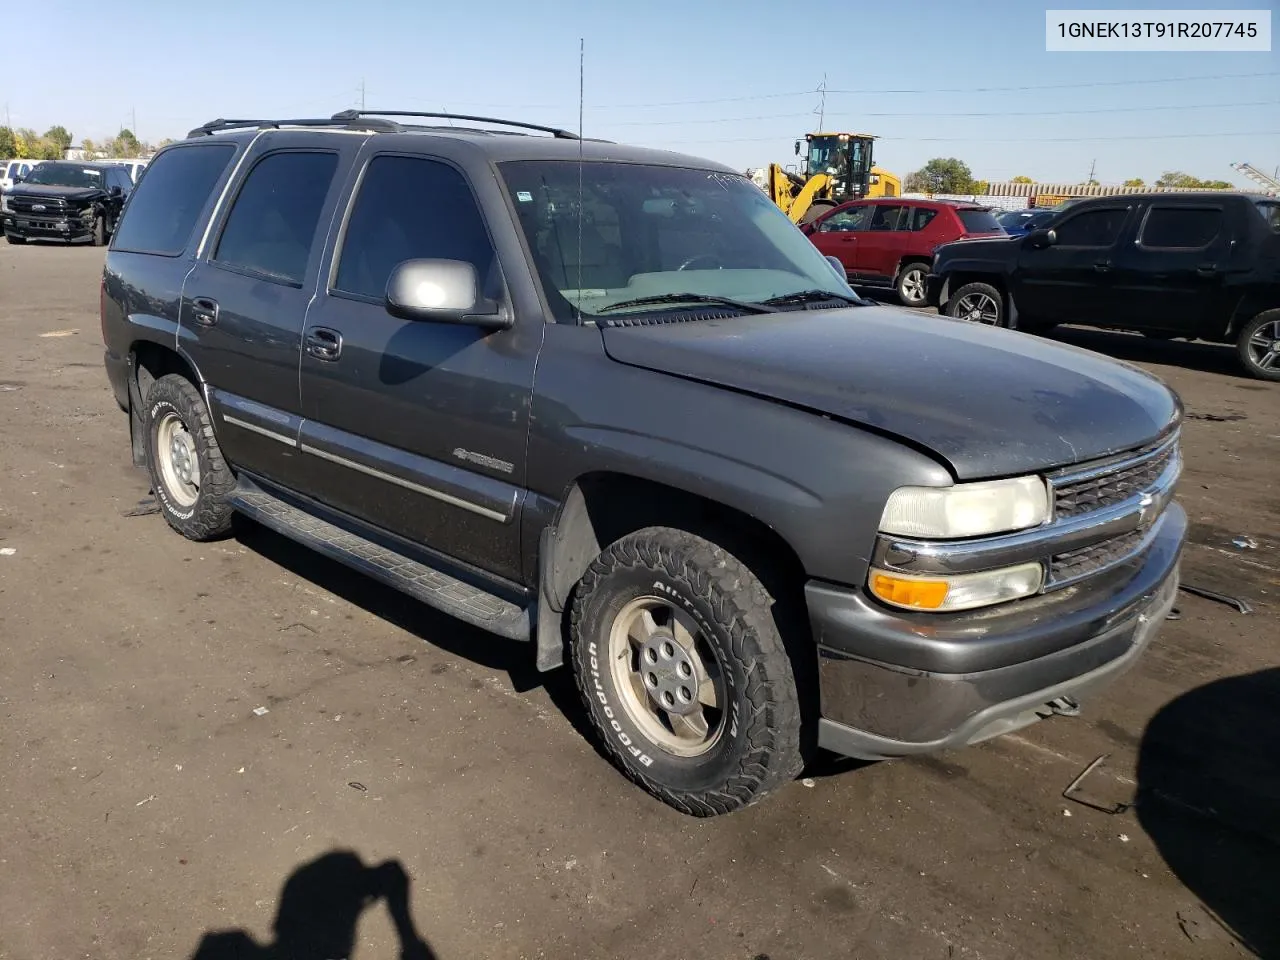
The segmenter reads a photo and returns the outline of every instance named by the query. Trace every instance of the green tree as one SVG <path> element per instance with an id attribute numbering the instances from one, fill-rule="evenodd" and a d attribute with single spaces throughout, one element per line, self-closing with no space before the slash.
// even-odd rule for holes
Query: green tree
<path id="1" fill-rule="evenodd" d="M 6 126 L 0 126 L 0 160 L 3 160 L 15 157 L 17 150 L 16 135 L 12 129 Z"/>
<path id="2" fill-rule="evenodd" d="M 973 192 L 974 183 L 970 168 L 961 160 L 954 158 L 933 158 L 919 170 L 907 175 L 906 188 L 914 192 L 966 194 Z"/>
<path id="3" fill-rule="evenodd" d="M 14 156 L 20 159 L 38 158 L 40 150 L 40 138 L 34 130 L 27 128 L 19 128 L 16 132 L 16 140 Z"/>
<path id="4" fill-rule="evenodd" d="M 1123 185 L 1128 188 L 1142 188 L 1146 186 L 1145 181 L 1141 178 L 1135 178 L 1124 181 Z"/>
<path id="5" fill-rule="evenodd" d="M 60 125 L 55 125 L 48 129 L 43 138 L 56 144 L 61 154 L 71 147 L 73 140 L 72 134 L 64 127 Z"/>
<path id="6" fill-rule="evenodd" d="M 1187 189 L 1229 189 L 1232 184 L 1222 180 L 1203 180 L 1181 171 L 1166 171 L 1156 182 L 1156 187 L 1167 187 Z"/>
<path id="7" fill-rule="evenodd" d="M 1199 186 L 1203 189 L 1211 189 L 1222 190 L 1231 189 L 1233 185 L 1226 181 L 1222 180 L 1201 180 Z"/>
<path id="8" fill-rule="evenodd" d="M 1011 183 L 1029 184 L 1034 182 L 1032 178 L 1024 175 L 1019 175 L 1012 178 Z"/>
<path id="9" fill-rule="evenodd" d="M 81 141 L 81 149 L 84 151 L 85 159 L 93 159 L 94 155 L 102 149 L 101 146 L 91 139 L 86 138 Z"/>
<path id="10" fill-rule="evenodd" d="M 127 128 L 121 130 L 107 148 L 110 156 L 118 158 L 125 157 L 134 157 L 138 155 L 141 145 L 134 133 Z"/>

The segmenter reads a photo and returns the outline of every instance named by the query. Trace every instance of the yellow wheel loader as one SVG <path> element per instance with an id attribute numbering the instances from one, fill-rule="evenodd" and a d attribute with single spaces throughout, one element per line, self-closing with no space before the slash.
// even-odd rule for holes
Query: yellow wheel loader
<path id="1" fill-rule="evenodd" d="M 897 176 L 873 165 L 873 135 L 850 133 L 811 133 L 795 144 L 796 155 L 804 157 L 803 173 L 792 172 L 775 163 L 768 167 L 767 191 L 775 203 L 796 223 L 807 223 L 828 209 L 848 200 L 866 197 L 897 196 L 901 194 L 901 181 Z"/>

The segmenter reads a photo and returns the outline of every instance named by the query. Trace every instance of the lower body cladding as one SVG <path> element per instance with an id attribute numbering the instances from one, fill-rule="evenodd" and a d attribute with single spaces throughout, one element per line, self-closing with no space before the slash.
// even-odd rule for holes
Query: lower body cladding
<path id="1" fill-rule="evenodd" d="M 934 752 L 977 743 L 1015 730 L 1055 713 L 1073 713 L 1077 698 L 1087 698 L 1116 679 L 1137 661 L 1173 605 L 1178 586 L 1180 556 L 1187 526 L 1185 513 L 1175 503 L 1165 511 L 1143 553 L 1090 579 L 1032 599 L 953 616 L 892 612 L 861 592 L 814 581 L 805 588 L 814 637 L 818 644 L 822 718 L 819 725 L 819 745 L 838 754 L 872 760 Z"/>

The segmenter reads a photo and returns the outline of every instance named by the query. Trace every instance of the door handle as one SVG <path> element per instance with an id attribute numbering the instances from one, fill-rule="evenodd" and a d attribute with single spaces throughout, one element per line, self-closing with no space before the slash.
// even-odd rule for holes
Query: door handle
<path id="1" fill-rule="evenodd" d="M 329 361 L 338 359 L 342 349 L 342 336 L 338 331 L 322 327 L 313 327 L 308 331 L 305 341 L 305 345 L 307 353 L 318 359 Z"/>
<path id="2" fill-rule="evenodd" d="M 217 323 L 219 307 L 215 300 L 205 297 L 197 297 L 192 299 L 192 315 L 195 322 L 203 326 L 212 326 Z"/>
<path id="3" fill-rule="evenodd" d="M 1109 261 L 1099 261 L 1094 263 L 1094 270 L 1101 273 L 1109 272 L 1110 268 L 1110 264 Z"/>
<path id="4" fill-rule="evenodd" d="M 1196 269 L 1198 274 L 1202 276 L 1213 276 L 1218 272 L 1218 268 L 1216 264 L 1211 263 L 1199 264 Z"/>
<path id="5" fill-rule="evenodd" d="M 857 237 L 849 235 L 841 236 L 841 241 L 845 243 L 849 243 L 856 242 Z"/>

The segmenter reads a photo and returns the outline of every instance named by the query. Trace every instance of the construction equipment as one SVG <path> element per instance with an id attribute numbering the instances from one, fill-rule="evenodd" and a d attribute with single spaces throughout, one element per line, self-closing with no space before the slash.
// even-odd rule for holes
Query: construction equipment
<path id="1" fill-rule="evenodd" d="M 897 196 L 901 194 L 901 181 L 897 176 L 873 165 L 873 135 L 852 133 L 809 133 L 805 137 L 803 174 L 790 172 L 777 163 L 768 166 L 767 192 L 776 204 L 796 223 L 807 223 L 828 209 L 848 200 L 866 197 Z M 802 141 L 796 141 L 795 148 L 797 156 L 802 155 Z"/>
<path id="2" fill-rule="evenodd" d="M 1232 163 L 1232 168 L 1243 175 L 1261 186 L 1272 195 L 1276 195 L 1280 190 L 1280 178 L 1266 174 L 1247 162 Z"/>

